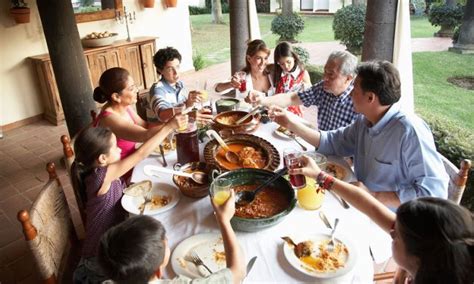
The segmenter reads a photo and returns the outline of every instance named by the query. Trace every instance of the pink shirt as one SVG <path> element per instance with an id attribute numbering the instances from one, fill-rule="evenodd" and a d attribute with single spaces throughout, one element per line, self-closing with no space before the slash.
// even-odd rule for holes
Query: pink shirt
<path id="1" fill-rule="evenodd" d="M 123 159 L 128 156 L 135 152 L 136 148 L 135 147 L 136 142 L 130 141 L 123 139 L 117 137 L 117 146 L 122 150 L 121 155 L 121 159 Z M 97 127 L 99 124 L 100 119 L 101 119 L 108 116 L 112 114 L 112 112 L 110 112 L 102 110 L 97 117 L 93 124 L 94 127 Z M 130 108 L 126 107 L 128 108 L 126 110 L 132 120 L 133 120 L 134 124 L 137 124 L 132 113 L 131 112 Z"/>

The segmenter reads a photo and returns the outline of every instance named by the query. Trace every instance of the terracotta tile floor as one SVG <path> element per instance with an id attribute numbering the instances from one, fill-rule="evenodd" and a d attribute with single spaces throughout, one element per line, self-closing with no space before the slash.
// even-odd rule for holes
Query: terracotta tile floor
<path id="1" fill-rule="evenodd" d="M 15 217 L 20 209 L 28 209 L 48 177 L 45 167 L 47 162 L 53 161 L 56 165 L 57 173 L 65 189 L 74 219 L 78 219 L 78 212 L 75 205 L 69 179 L 61 162 L 62 155 L 62 145 L 60 141 L 60 135 L 68 134 L 66 125 L 54 126 L 43 120 L 26 126 L 3 133 L 3 139 L 0 139 L 0 278 L 0 284 L 19 283 L 38 283 L 40 280 L 23 237 L 20 224 Z M 209 90 L 215 82 L 226 80 L 230 73 L 230 61 L 210 67 L 200 71 L 188 73 L 182 76 L 185 83 L 191 86 L 198 82 L 203 85 L 206 80 Z M 302 44 L 311 53 L 311 64 L 324 64 L 327 57 L 332 50 L 342 50 L 341 46 L 335 42 L 314 44 Z M 433 51 L 446 50 L 451 44 L 451 39 L 435 38 L 427 39 L 412 39 L 412 45 L 413 51 Z M 307 119 L 315 122 L 315 111 L 305 112 L 310 115 Z"/>

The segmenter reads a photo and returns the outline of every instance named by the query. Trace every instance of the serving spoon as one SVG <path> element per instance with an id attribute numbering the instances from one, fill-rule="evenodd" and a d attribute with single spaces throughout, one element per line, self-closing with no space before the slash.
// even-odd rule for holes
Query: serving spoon
<path id="1" fill-rule="evenodd" d="M 206 135 L 217 140 L 217 141 L 224 150 L 225 151 L 225 157 L 227 161 L 234 164 L 238 164 L 240 163 L 240 159 L 239 155 L 235 152 L 231 150 L 221 137 L 219 135 L 217 132 L 211 129 L 211 130 L 206 131 Z"/>
<path id="2" fill-rule="evenodd" d="M 266 187 L 272 183 L 277 179 L 288 172 L 288 169 L 285 167 L 273 174 L 270 179 L 267 180 L 267 181 L 260 185 L 254 190 L 247 190 L 241 191 L 236 193 L 235 199 L 235 203 L 240 206 L 244 206 L 254 201 L 256 194 Z"/>
<path id="3" fill-rule="evenodd" d="M 160 172 L 167 173 L 190 178 L 194 181 L 199 184 L 205 184 L 208 182 L 208 178 L 207 174 L 201 171 L 195 171 L 191 173 L 182 172 L 160 167 L 159 167 L 152 165 L 145 165 L 144 169 L 144 173 L 149 176 L 153 176 L 155 171 L 156 172 Z"/>

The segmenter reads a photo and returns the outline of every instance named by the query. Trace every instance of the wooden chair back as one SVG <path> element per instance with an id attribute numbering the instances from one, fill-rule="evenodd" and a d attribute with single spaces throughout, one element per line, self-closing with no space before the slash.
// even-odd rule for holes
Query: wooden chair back
<path id="1" fill-rule="evenodd" d="M 73 180 L 74 174 L 73 169 L 73 165 L 75 158 L 74 150 L 73 149 L 70 138 L 66 135 L 62 135 L 60 139 L 63 145 L 64 162 L 68 173 L 77 203 L 79 212 L 81 217 L 82 222 L 84 225 L 86 220 L 85 211 L 85 201 L 81 194 L 79 189 L 77 189 Z"/>
<path id="2" fill-rule="evenodd" d="M 448 174 L 450 179 L 448 186 L 448 199 L 449 199 L 459 204 L 462 198 L 465 188 L 471 166 L 471 161 L 467 159 L 463 159 L 460 164 L 460 168 L 459 169 L 445 157 L 441 155 L 442 159 L 445 169 Z"/>
<path id="3" fill-rule="evenodd" d="M 17 217 L 22 226 L 24 235 L 44 283 L 59 283 L 58 279 L 60 279 L 65 275 L 63 271 L 69 269 L 71 273 L 65 273 L 71 278 L 68 282 L 72 281 L 71 256 L 73 251 L 78 252 L 79 244 L 74 230 L 70 212 L 62 186 L 56 173 L 54 163 L 50 162 L 46 168 L 49 175 L 49 179 L 40 192 L 33 204 L 29 212 L 25 210 L 19 210 Z M 79 254 L 75 253 L 75 254 L 77 262 Z"/>

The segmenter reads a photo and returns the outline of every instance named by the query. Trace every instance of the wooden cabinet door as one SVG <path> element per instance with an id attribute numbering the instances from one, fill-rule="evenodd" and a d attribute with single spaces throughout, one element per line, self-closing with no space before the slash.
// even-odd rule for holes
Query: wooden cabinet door
<path id="1" fill-rule="evenodd" d="M 139 90 L 143 90 L 145 88 L 143 80 L 143 72 L 141 68 L 141 61 L 139 47 L 137 46 L 125 46 L 120 48 L 122 61 L 122 67 L 128 70 L 133 79 L 134 79 L 135 83 Z"/>
<path id="2" fill-rule="evenodd" d="M 153 61 L 153 57 L 155 53 L 155 46 L 154 42 L 149 42 L 151 43 L 147 43 L 140 45 L 140 49 L 142 62 L 142 66 L 144 79 L 144 84 L 146 89 L 150 88 L 152 84 L 158 80 L 158 76 L 155 69 Z"/>
<path id="3" fill-rule="evenodd" d="M 111 49 L 106 51 L 91 54 L 87 55 L 87 60 L 89 67 L 91 82 L 93 88 L 97 87 L 99 84 L 100 77 L 104 71 L 113 67 L 118 67 L 122 65 L 121 63 L 120 54 L 118 49 Z"/>

